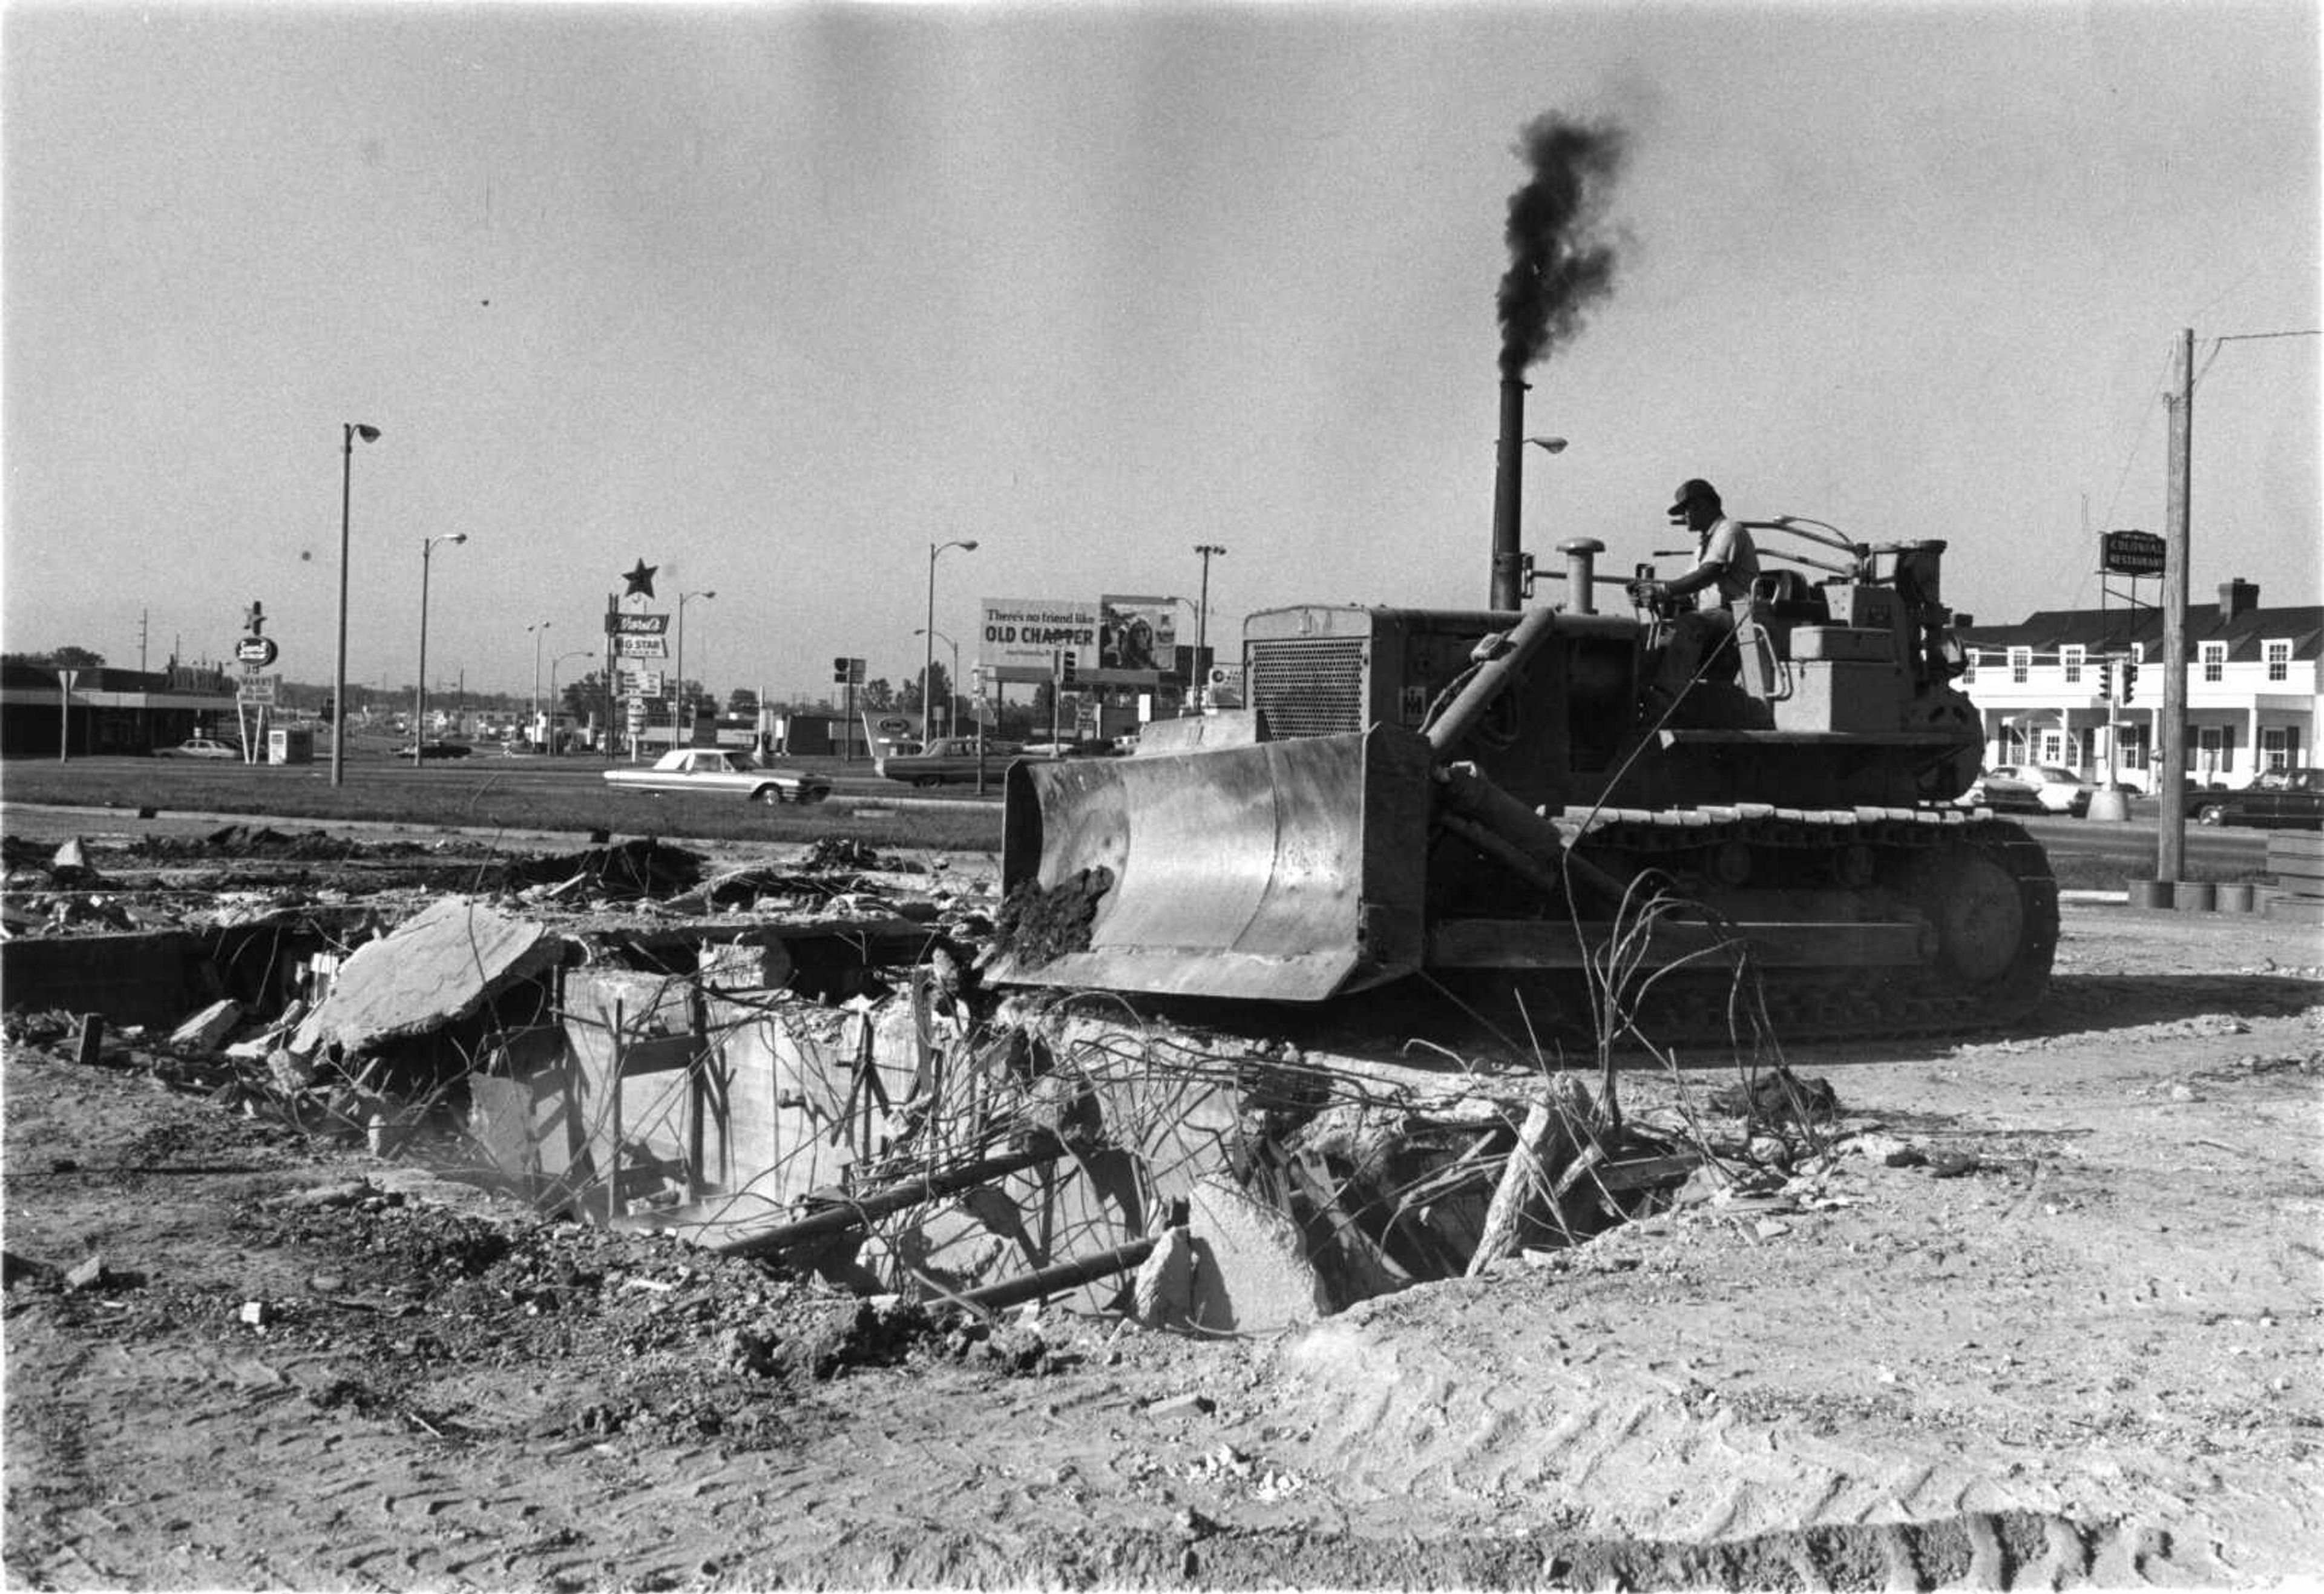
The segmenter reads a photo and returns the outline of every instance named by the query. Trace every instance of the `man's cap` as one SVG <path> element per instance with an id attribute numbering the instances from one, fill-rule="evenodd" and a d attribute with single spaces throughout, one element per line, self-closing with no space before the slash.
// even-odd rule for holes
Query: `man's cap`
<path id="1" fill-rule="evenodd" d="M 1720 502 L 1720 496 L 1714 487 L 1705 479 L 1691 478 L 1683 483 L 1666 514 L 1672 516 L 1683 515 L 1689 505 L 1699 500 L 1707 500 L 1715 505 Z"/>

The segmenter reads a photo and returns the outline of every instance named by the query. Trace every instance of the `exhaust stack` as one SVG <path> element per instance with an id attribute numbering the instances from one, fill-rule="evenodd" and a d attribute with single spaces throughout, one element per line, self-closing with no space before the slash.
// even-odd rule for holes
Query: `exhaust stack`
<path id="1" fill-rule="evenodd" d="M 1526 384 L 1518 375 L 1505 373 L 1500 383 L 1500 422 L 1499 437 L 1489 607 L 1496 611 L 1514 611 L 1521 607 L 1523 562 L 1520 518 L 1523 434 Z"/>
<path id="2" fill-rule="evenodd" d="M 1522 128 L 1517 150 L 1530 171 L 1526 181 L 1508 199 L 1506 232 L 1510 261 L 1496 293 L 1500 340 L 1501 403 L 1489 606 L 1498 612 L 1520 607 L 1524 566 L 1519 531 L 1526 369 L 1579 330 L 1589 306 L 1610 290 L 1615 263 L 1614 247 L 1595 235 L 1608 193 L 1621 167 L 1626 139 L 1618 126 L 1579 124 L 1545 112 Z"/>

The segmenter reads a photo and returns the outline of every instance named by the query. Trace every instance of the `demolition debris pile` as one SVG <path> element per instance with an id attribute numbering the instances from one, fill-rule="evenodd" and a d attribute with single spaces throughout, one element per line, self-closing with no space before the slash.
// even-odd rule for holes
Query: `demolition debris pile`
<path id="1" fill-rule="evenodd" d="M 1517 1253 L 1557 1250 L 1679 1198 L 1729 1197 L 1824 1151 L 1831 1102 L 1803 1103 L 1782 1070 L 1756 1076 L 1729 1127 L 1707 1131 L 1702 1107 L 1625 1116 L 1609 1068 L 1596 1088 L 1543 1064 L 1489 1069 L 1445 1052 L 1328 1051 L 1180 1024 L 1094 993 L 1006 994 L 980 984 L 979 959 L 996 935 L 1072 935 L 1073 904 L 999 904 L 990 881 L 906 867 L 860 847 L 828 841 L 790 867 L 713 869 L 698 856 L 647 839 L 557 857 L 424 859 L 416 887 L 372 893 L 353 914 L 337 888 L 301 876 L 235 926 L 265 925 L 263 947 L 215 925 L 196 968 L 211 998 L 177 1019 L 157 1051 L 179 1082 L 307 1131 L 334 1134 L 603 1229 L 664 1232 L 708 1253 L 771 1260 L 864 1297 L 986 1309 L 1037 1300 L 1131 1312 L 1150 1324 L 1220 1331 L 1306 1321 L 1423 1280 L 1472 1274 Z M 145 900 L 74 849 L 71 861 L 12 856 L 9 901 Z M 136 866 L 240 848 L 337 869 L 358 855 L 341 842 L 235 829 L 189 848 L 142 846 Z M 102 1012 L 47 1022 L 90 1058 L 106 1043 Z"/>

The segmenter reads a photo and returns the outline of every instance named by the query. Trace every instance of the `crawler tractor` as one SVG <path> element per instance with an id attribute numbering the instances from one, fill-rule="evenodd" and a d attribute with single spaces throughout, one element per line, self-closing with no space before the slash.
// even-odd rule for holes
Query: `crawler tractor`
<path id="1" fill-rule="evenodd" d="M 1784 1033 L 1877 1033 L 2002 1024 L 2030 1010 L 2045 990 L 2058 930 L 2057 892 L 2042 849 L 2022 829 L 1958 803 L 1980 764 L 1978 716 L 1956 684 L 1963 656 L 1941 594 L 1941 542 L 1859 544 L 1817 522 L 1755 523 L 1768 570 L 1734 609 L 1733 636 L 1675 699 L 1654 687 L 1674 616 L 1653 611 L 1649 566 L 1621 581 L 1595 573 L 1596 542 L 1569 542 L 1564 606 L 1457 611 L 1307 606 L 1251 615 L 1242 642 L 1246 708 L 1151 725 L 1130 758 L 1015 765 L 1005 777 L 1004 923 L 987 977 L 1004 984 L 1105 988 L 1176 996 L 1320 1005 L 1418 976 L 1451 987 L 1517 981 L 1589 992 L 1584 968 L 1658 974 L 1705 1019 L 1748 981 Z M 1637 613 L 1595 613 L 1600 586 L 1632 589 Z M 1808 544 L 1781 564 L 1783 538 Z"/>

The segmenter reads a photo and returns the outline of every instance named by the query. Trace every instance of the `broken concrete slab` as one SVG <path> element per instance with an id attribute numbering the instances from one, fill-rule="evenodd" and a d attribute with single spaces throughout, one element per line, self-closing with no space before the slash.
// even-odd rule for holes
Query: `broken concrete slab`
<path id="1" fill-rule="evenodd" d="M 826 1111 L 817 1063 L 824 1054 L 817 1041 L 800 1042 L 801 1033 L 820 1030 L 820 1010 L 810 1005 L 769 997 L 770 1006 L 730 993 L 707 997 L 707 1026 L 715 1041 L 721 1149 L 738 1172 L 736 1217 L 748 1219 L 794 1207 L 811 1191 L 838 1183 L 850 1157 L 830 1133 L 836 1117 L 836 1098 Z M 798 1085 L 807 1074 L 816 1077 L 816 1093 L 809 1097 Z"/>
<path id="2" fill-rule="evenodd" d="M 383 937 L 360 946 L 338 969 L 329 993 L 296 1031 L 289 1050 L 308 1055 L 327 1043 L 355 1054 L 396 1039 L 429 1033 L 475 1014 L 501 991 L 549 971 L 563 957 L 564 942 L 555 930 L 533 921 L 513 917 L 471 897 L 446 897 Z"/>
<path id="3" fill-rule="evenodd" d="M 704 1183 L 702 1093 L 699 1063 L 707 1043 L 698 1028 L 694 987 L 671 976 L 616 969 L 575 970 L 564 983 L 566 1045 L 573 1060 L 571 1099 L 595 1176 L 605 1184 L 613 1215 L 624 1211 L 629 1199 L 651 1194 L 676 1180 L 690 1200 Z"/>
<path id="4" fill-rule="evenodd" d="M 1313 1324 L 1330 1310 L 1323 1281 L 1309 1262 L 1299 1228 L 1283 1211 L 1259 1202 L 1222 1178 L 1197 1179 L 1189 1194 L 1189 1228 L 1196 1256 L 1190 1317 L 1195 1327 L 1211 1331 L 1268 1332 Z"/>
<path id="5" fill-rule="evenodd" d="M 216 1052 L 244 1018 L 245 1010 L 239 1002 L 227 998 L 213 1002 L 180 1024 L 170 1037 L 170 1044 L 180 1049 L 202 1053 Z"/>
<path id="6" fill-rule="evenodd" d="M 794 963 L 788 949 L 779 939 L 759 944 L 739 939 L 732 943 L 710 942 L 699 947 L 696 965 L 706 987 L 716 992 L 770 992 L 787 986 Z"/>
<path id="7" fill-rule="evenodd" d="M 1133 1284 L 1133 1317 L 1148 1328 L 1169 1329 L 1186 1326 L 1192 1311 L 1195 1257 L 1192 1242 L 1185 1229 L 1172 1228 L 1157 1237 L 1156 1247 L 1138 1271 Z"/>
<path id="8" fill-rule="evenodd" d="M 281 1015 L 248 1040 L 234 1043 L 225 1048 L 226 1055 L 238 1061 L 265 1061 L 292 1034 L 309 1011 L 309 1004 L 302 999 L 293 998 Z"/>

